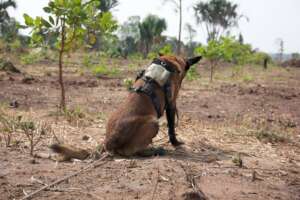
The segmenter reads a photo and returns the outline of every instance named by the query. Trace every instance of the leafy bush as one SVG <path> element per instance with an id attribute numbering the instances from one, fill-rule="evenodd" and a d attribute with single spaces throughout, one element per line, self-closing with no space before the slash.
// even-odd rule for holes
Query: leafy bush
<path id="1" fill-rule="evenodd" d="M 223 48 L 222 50 L 222 45 L 220 41 L 218 41 L 210 40 L 207 46 L 201 46 L 195 49 L 195 53 L 201 55 L 205 58 L 209 60 L 210 64 L 210 79 L 211 83 L 213 80 L 213 76 L 215 68 L 223 56 L 224 58 L 224 53 L 226 53 L 226 50 L 225 52 Z"/>
<path id="2" fill-rule="evenodd" d="M 242 65 L 248 62 L 251 56 L 252 47 L 248 44 L 242 44 L 233 37 L 222 37 L 220 40 L 222 54 L 221 52 L 221 58 L 226 61 L 229 62 L 237 64 Z"/>
<path id="3" fill-rule="evenodd" d="M 90 68 L 92 64 L 92 56 L 88 54 L 86 54 L 85 56 L 84 54 L 83 63 L 84 67 Z"/>
<path id="4" fill-rule="evenodd" d="M 6 147 L 8 147 L 11 145 L 13 138 L 13 134 L 17 129 L 21 119 L 21 116 L 14 117 L 6 115 L 5 114 L 1 112 L 0 115 L 0 132 L 2 133 L 0 136 L 1 137 L 2 137 L 5 142 Z"/>
<path id="5" fill-rule="evenodd" d="M 0 52 L 5 52 L 6 50 L 6 46 L 7 48 L 6 43 L 3 39 L 2 39 L 0 37 Z"/>
<path id="6" fill-rule="evenodd" d="M 130 89 L 132 86 L 134 82 L 134 80 L 129 78 L 125 79 L 124 78 L 123 82 L 127 90 L 131 90 Z"/>
<path id="7" fill-rule="evenodd" d="M 39 49 L 35 49 L 30 52 L 30 53 L 22 55 L 21 58 L 21 63 L 26 65 L 29 64 L 33 64 L 41 61 L 45 59 L 46 56 L 44 55 L 46 54 L 43 49 L 37 48 Z"/>
<path id="8" fill-rule="evenodd" d="M 149 54 L 148 52 L 147 59 L 149 59 L 151 60 L 157 57 L 158 55 L 158 53 L 156 52 L 150 52 Z"/>
<path id="9" fill-rule="evenodd" d="M 272 59 L 267 53 L 261 52 L 256 52 L 252 54 L 250 60 L 248 61 L 252 64 L 262 65 L 265 59 L 268 59 L 270 62 Z"/>
<path id="10" fill-rule="evenodd" d="M 172 48 L 171 44 L 166 44 L 164 47 L 159 50 L 159 53 L 166 55 L 168 55 L 172 54 Z"/>
<path id="11" fill-rule="evenodd" d="M 265 143 L 282 143 L 287 141 L 288 139 L 287 137 L 279 133 L 271 131 L 267 129 L 262 129 L 255 133 L 255 137 L 259 140 Z"/>
<path id="12" fill-rule="evenodd" d="M 247 74 L 243 76 L 243 81 L 245 82 L 249 82 L 253 81 L 253 76 L 249 75 L 251 74 Z"/>
<path id="13" fill-rule="evenodd" d="M 233 71 L 232 77 L 236 77 L 237 75 L 241 75 L 240 73 L 242 66 L 247 63 L 262 64 L 265 58 L 272 59 L 265 53 L 259 52 L 253 53 L 252 47 L 248 44 L 244 44 L 240 42 L 233 37 L 222 37 L 217 41 L 213 40 L 209 41 L 207 45 L 198 47 L 195 50 L 195 54 L 199 54 L 209 60 L 211 68 L 211 80 L 212 80 L 214 68 L 218 65 L 219 61 L 224 61 L 236 64 L 241 67 L 235 67 Z"/>
<path id="14" fill-rule="evenodd" d="M 25 135 L 29 142 L 30 148 L 30 155 L 33 156 L 33 151 L 34 153 L 35 148 L 42 139 L 47 133 L 51 132 L 51 125 L 50 127 L 47 123 L 41 122 L 35 122 L 30 120 L 28 121 L 20 121 L 19 126 L 19 127 L 24 135 Z"/>
<path id="15" fill-rule="evenodd" d="M 134 54 L 129 55 L 129 59 L 134 60 L 142 60 L 143 58 L 143 57 L 142 53 L 138 52 L 136 53 L 132 53 Z"/>
<path id="16" fill-rule="evenodd" d="M 97 76 L 99 76 L 104 75 L 109 76 L 111 77 L 116 76 L 120 74 L 120 70 L 116 68 L 109 69 L 109 68 L 103 65 L 99 65 L 101 66 L 97 66 L 92 69 L 92 73 Z"/>
<path id="17" fill-rule="evenodd" d="M 15 39 L 12 43 L 9 44 L 10 49 L 14 52 L 18 52 L 22 49 L 22 45 L 20 40 L 19 39 Z"/>
<path id="18" fill-rule="evenodd" d="M 195 65 L 191 67 L 188 71 L 186 75 L 186 79 L 190 81 L 192 81 L 198 79 L 200 76 Z"/>
<path id="19" fill-rule="evenodd" d="M 64 113 L 63 113 L 69 123 L 75 122 L 79 122 L 78 121 L 85 118 L 86 116 L 85 114 L 80 107 L 76 107 L 73 109 L 66 109 Z"/>

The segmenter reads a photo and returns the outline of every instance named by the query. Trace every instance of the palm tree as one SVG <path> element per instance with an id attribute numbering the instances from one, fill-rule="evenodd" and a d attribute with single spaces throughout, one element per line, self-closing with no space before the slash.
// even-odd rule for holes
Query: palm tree
<path id="1" fill-rule="evenodd" d="M 9 16 L 7 9 L 10 7 L 16 8 L 16 2 L 13 0 L 0 0 L 0 35 L 4 37 L 6 41 L 7 40 L 10 39 L 16 35 L 18 31 L 16 25 L 17 25 L 15 20 Z"/>
<path id="2" fill-rule="evenodd" d="M 166 30 L 167 29 L 167 25 L 166 20 L 155 15 L 148 15 L 139 25 L 139 29 L 141 38 L 141 42 L 144 48 L 144 58 L 146 58 L 146 57 L 150 51 L 152 46 L 153 45 L 155 40 L 158 40 L 161 36 L 162 32 Z"/>
<path id="3" fill-rule="evenodd" d="M 242 15 L 238 15 L 237 11 L 238 5 L 227 0 L 211 0 L 207 2 L 203 2 L 201 1 L 194 5 L 195 16 L 198 24 L 204 24 L 208 35 L 208 41 L 211 40 L 218 40 L 223 33 L 233 27 L 238 25 L 238 21 L 241 17 L 245 17 Z"/>
<path id="4" fill-rule="evenodd" d="M 100 4 L 99 8 L 101 12 L 108 12 L 112 10 L 110 9 L 112 9 L 119 5 L 119 4 L 118 0 L 101 0 L 100 3 Z"/>
<path id="5" fill-rule="evenodd" d="M 4 23 L 5 21 L 10 19 L 10 17 L 7 11 L 8 8 L 11 7 L 16 8 L 16 4 L 15 0 L 0 0 L 0 23 Z"/>

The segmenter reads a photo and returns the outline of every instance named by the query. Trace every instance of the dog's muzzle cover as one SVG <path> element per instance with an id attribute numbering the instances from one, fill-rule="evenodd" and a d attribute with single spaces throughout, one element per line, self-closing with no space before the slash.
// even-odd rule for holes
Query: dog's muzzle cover
<path id="1" fill-rule="evenodd" d="M 145 74 L 145 76 L 154 79 L 160 86 L 164 86 L 164 85 L 168 80 L 168 79 L 170 76 L 171 72 L 170 72 L 162 66 L 154 63 L 153 63 L 146 69 Z"/>

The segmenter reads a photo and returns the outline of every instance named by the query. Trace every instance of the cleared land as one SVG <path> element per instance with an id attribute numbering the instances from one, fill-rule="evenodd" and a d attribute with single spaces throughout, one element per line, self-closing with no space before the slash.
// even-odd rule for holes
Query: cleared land
<path id="1" fill-rule="evenodd" d="M 167 155 L 161 157 L 139 158 L 114 158 L 100 167 L 87 172 L 40 193 L 33 199 L 193 199 L 188 193 L 198 188 L 210 199 L 255 199 L 259 200 L 272 199 L 293 200 L 300 199 L 300 69 L 272 67 L 265 71 L 258 66 L 247 66 L 242 69 L 235 67 L 219 67 L 213 85 L 208 82 L 209 72 L 203 62 L 197 69 L 201 77 L 191 81 L 185 80 L 178 101 L 180 116 L 177 132 L 178 138 L 186 144 L 177 150 L 168 143 L 165 118 L 161 120 L 161 130 L 153 143 L 153 147 L 164 147 L 167 151 Z M 128 93 L 123 80 L 129 77 L 133 78 L 138 69 L 145 67 L 148 61 L 105 60 L 103 65 L 118 67 L 118 71 L 96 77 L 87 69 L 83 69 L 77 57 L 68 59 L 79 63 L 69 63 L 65 73 L 65 79 L 69 112 L 63 116 L 58 114 L 59 90 L 56 71 L 58 66 L 52 61 L 44 61 L 33 64 L 22 65 L 16 61 L 16 65 L 24 74 L 9 74 L 0 71 L 0 91 L 1 115 L 11 119 L 15 116 L 22 116 L 23 120 L 32 121 L 36 124 L 46 123 L 48 128 L 35 149 L 34 153 L 49 153 L 48 145 L 57 140 L 79 147 L 93 149 L 104 140 L 105 123 L 110 112 L 118 106 Z M 0 199 L 21 199 L 24 195 L 88 165 L 89 160 L 82 162 L 77 161 L 71 162 L 57 163 L 49 159 L 34 158 L 29 155 L 29 143 L 22 131 L 13 132 L 11 146 L 6 147 L 3 135 L 5 131 L 2 124 L 0 131 L 1 135 L 0 162 Z M 19 108 L 10 108 L 8 104 L 18 101 Z"/>

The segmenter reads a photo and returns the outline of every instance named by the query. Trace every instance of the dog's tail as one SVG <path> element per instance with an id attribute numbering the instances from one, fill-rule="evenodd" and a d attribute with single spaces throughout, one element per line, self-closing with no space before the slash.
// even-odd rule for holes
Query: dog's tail
<path id="1" fill-rule="evenodd" d="M 67 145 L 63 144 L 61 144 L 55 143 L 57 144 L 53 144 L 49 147 L 53 152 L 57 153 L 62 156 L 61 161 L 67 161 L 72 159 L 76 159 L 83 160 L 87 158 L 91 155 L 91 152 L 90 152 L 86 150 L 82 149 Z"/>

